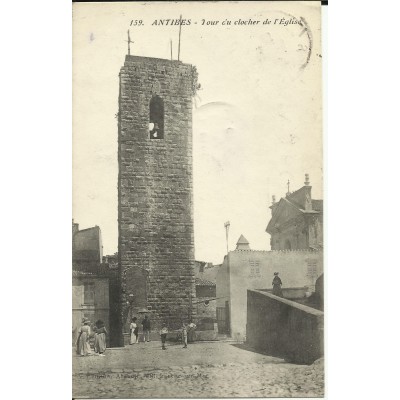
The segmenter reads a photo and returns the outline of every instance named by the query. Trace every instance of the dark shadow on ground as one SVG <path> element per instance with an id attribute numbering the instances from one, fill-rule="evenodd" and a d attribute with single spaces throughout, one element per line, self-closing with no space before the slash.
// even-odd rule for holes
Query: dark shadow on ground
<path id="1" fill-rule="evenodd" d="M 263 351 L 250 347 L 248 344 L 244 343 L 232 343 L 234 344 L 230 344 L 230 345 L 240 349 L 243 350 L 258 354 L 276 358 L 276 363 L 283 363 L 287 362 L 281 357 L 283 356 L 269 354 Z"/>
<path id="2" fill-rule="evenodd" d="M 270 352 L 262 351 L 251 347 L 247 344 L 245 343 L 235 344 L 237 343 L 233 344 L 230 344 L 233 346 L 239 348 L 239 349 L 266 356 L 276 358 L 274 359 L 279 359 L 278 363 L 281 362 L 299 365 L 310 365 L 313 363 L 298 362 L 293 359 L 290 355 L 286 355 L 279 352 L 274 352 L 268 351 Z"/>

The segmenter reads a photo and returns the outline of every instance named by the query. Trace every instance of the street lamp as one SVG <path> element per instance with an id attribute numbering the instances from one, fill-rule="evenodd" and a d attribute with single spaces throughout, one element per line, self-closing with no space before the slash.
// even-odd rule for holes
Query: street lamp
<path id="1" fill-rule="evenodd" d="M 228 235 L 229 231 L 230 223 L 228 220 L 227 222 L 225 222 L 224 226 L 226 230 L 226 234 L 227 250 L 227 266 L 228 274 L 230 274 L 230 263 L 229 256 L 228 239 Z M 230 319 L 231 321 L 230 314 L 230 306 L 229 309 L 229 317 L 227 314 L 226 318 L 229 320 L 225 322 L 227 326 L 225 328 L 227 333 L 230 334 Z M 226 304 L 229 303 L 229 300 L 225 302 Z M 225 310 L 226 312 L 226 307 Z"/>
<path id="2" fill-rule="evenodd" d="M 230 222 L 228 221 L 224 223 L 224 226 L 226 230 L 226 239 L 227 251 L 227 255 L 229 251 L 228 248 L 228 234 L 229 232 Z"/>

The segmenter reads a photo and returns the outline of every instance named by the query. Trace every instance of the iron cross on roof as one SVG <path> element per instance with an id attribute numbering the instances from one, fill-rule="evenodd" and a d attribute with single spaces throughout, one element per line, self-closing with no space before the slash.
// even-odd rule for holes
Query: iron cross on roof
<path id="1" fill-rule="evenodd" d="M 290 181 L 288 178 L 287 184 L 288 190 L 287 195 L 288 197 L 291 193 L 290 192 Z"/>
<path id="2" fill-rule="evenodd" d="M 128 41 L 127 39 L 128 46 L 128 55 L 130 55 L 130 43 L 134 43 L 134 41 L 131 41 L 130 36 L 130 32 L 129 30 L 127 31 L 128 35 Z"/>

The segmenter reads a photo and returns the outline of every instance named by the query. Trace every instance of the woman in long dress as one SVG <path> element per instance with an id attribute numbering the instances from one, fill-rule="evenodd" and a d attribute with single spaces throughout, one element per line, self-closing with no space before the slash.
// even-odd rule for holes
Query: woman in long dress
<path id="1" fill-rule="evenodd" d="M 283 297 L 283 293 L 281 288 L 282 284 L 282 282 L 278 275 L 280 274 L 277 272 L 274 273 L 274 278 L 272 282 L 273 287 L 272 294 L 277 295 L 275 296 Z"/>
<path id="2" fill-rule="evenodd" d="M 100 356 L 104 356 L 104 353 L 106 349 L 106 336 L 108 333 L 102 320 L 98 320 L 96 323 L 95 345 L 95 352 L 99 354 Z"/>
<path id="3" fill-rule="evenodd" d="M 133 318 L 132 318 L 130 326 L 130 345 L 137 343 L 138 343 L 138 327 L 137 322 L 136 324 L 137 318 L 135 317 Z"/>
<path id="4" fill-rule="evenodd" d="M 85 356 L 90 354 L 91 352 L 89 341 L 90 333 L 90 322 L 88 319 L 84 319 L 83 322 L 83 326 L 79 329 L 79 333 L 77 341 L 77 354 L 81 356 Z"/>

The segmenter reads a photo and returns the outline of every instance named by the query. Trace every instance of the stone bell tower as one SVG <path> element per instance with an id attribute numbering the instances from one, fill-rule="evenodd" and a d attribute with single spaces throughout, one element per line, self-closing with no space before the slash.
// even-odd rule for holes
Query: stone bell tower
<path id="1" fill-rule="evenodd" d="M 147 310 L 154 329 L 165 321 L 172 328 L 193 317 L 192 300 L 195 295 L 194 270 L 194 254 L 192 168 L 192 101 L 197 85 L 197 72 L 195 67 L 178 61 L 127 55 L 120 71 L 119 112 L 118 117 L 118 158 L 119 166 L 118 191 L 119 265 L 122 291 L 121 302 L 121 322 L 126 331 L 129 318 Z"/>

